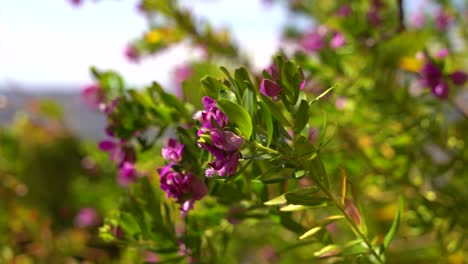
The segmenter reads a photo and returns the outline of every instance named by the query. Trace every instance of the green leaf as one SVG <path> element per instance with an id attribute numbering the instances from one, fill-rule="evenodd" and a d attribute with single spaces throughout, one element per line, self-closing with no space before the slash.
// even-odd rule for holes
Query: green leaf
<path id="1" fill-rule="evenodd" d="M 336 87 L 334 86 L 333 86 L 329 88 L 323 92 L 318 96 L 311 101 L 310 100 L 310 105 L 311 105 L 326 95 Z"/>
<path id="2" fill-rule="evenodd" d="M 257 102 L 256 97 L 253 91 L 249 89 L 246 89 L 243 94 L 242 99 L 242 105 L 248 112 L 252 120 L 255 120 L 255 115 L 257 108 Z"/>
<path id="3" fill-rule="evenodd" d="M 288 180 L 293 179 L 295 178 L 289 175 L 290 176 L 279 177 L 275 177 L 264 179 L 252 180 L 252 182 L 257 182 L 259 181 L 264 184 L 272 184 L 282 182 Z"/>
<path id="4" fill-rule="evenodd" d="M 288 61 L 283 64 L 281 71 L 281 80 L 283 91 L 291 105 L 295 105 L 297 101 L 299 95 L 301 82 L 302 82 L 302 76 L 299 68 L 294 61 Z"/>
<path id="5" fill-rule="evenodd" d="M 298 109 L 296 112 L 296 115 L 294 125 L 294 133 L 298 135 L 307 124 L 309 119 L 309 105 L 307 101 L 306 100 L 302 100 Z"/>
<path id="6" fill-rule="evenodd" d="M 323 228 L 320 226 L 316 226 L 318 227 L 315 227 L 311 229 L 299 237 L 300 240 L 304 239 L 313 235 L 320 231 Z"/>
<path id="7" fill-rule="evenodd" d="M 133 217 L 132 215 L 124 212 L 122 212 L 120 218 L 120 225 L 125 232 L 127 234 L 131 236 L 141 233 L 141 229 L 138 223 Z"/>
<path id="8" fill-rule="evenodd" d="M 366 245 L 361 239 L 357 239 L 349 242 L 344 246 L 339 254 L 343 256 L 356 255 L 366 254 L 369 253 L 369 250 Z"/>
<path id="9" fill-rule="evenodd" d="M 286 228 L 298 234 L 301 234 L 305 232 L 305 228 L 301 225 L 292 219 L 290 213 L 280 213 L 280 223 Z"/>
<path id="10" fill-rule="evenodd" d="M 237 128 L 241 131 L 242 135 L 247 139 L 249 139 L 252 133 L 252 122 L 250 117 L 247 111 L 243 107 L 228 100 L 224 99 L 220 99 L 217 103 L 218 107 L 227 115 L 229 122 L 235 124 Z"/>
<path id="11" fill-rule="evenodd" d="M 203 90 L 206 95 L 216 100 L 218 99 L 218 95 L 220 90 L 224 89 L 225 86 L 223 85 L 221 81 L 213 77 L 209 76 L 206 76 L 201 79 L 201 85 Z"/>
<path id="12" fill-rule="evenodd" d="M 238 98 L 240 99 L 240 92 L 236 87 L 235 81 L 227 69 L 223 66 L 221 66 L 220 69 L 226 76 L 228 79 L 231 86 L 231 91 L 235 93 L 237 97 Z"/>
<path id="13" fill-rule="evenodd" d="M 330 244 L 332 245 L 328 245 L 315 252 L 314 251 L 314 256 L 322 258 L 325 257 L 329 256 L 333 256 L 338 252 L 339 248 L 337 245 Z"/>
<path id="14" fill-rule="evenodd" d="M 263 119 L 267 132 L 267 138 L 266 147 L 269 147 L 271 143 L 273 138 L 274 128 L 273 123 L 272 114 L 269 108 L 264 102 L 261 101 L 257 103 L 260 105 L 262 119 Z"/>
<path id="15" fill-rule="evenodd" d="M 399 204 L 398 209 L 391 227 L 387 234 L 386 234 L 382 245 L 381 246 L 381 254 L 383 254 L 383 253 L 390 244 L 399 227 L 400 219 L 404 205 L 404 201 L 402 197 L 400 197 L 399 200 Z"/>
<path id="16" fill-rule="evenodd" d="M 252 92 L 256 92 L 253 89 L 253 85 L 250 78 L 248 71 L 243 67 L 236 69 L 234 74 L 236 86 L 238 87 L 240 94 L 244 94 L 246 89 L 248 89 L 252 91 Z"/>
<path id="17" fill-rule="evenodd" d="M 321 160 L 319 155 L 315 149 L 314 145 L 309 142 L 305 137 L 301 136 L 296 139 L 295 144 L 296 154 L 298 158 L 298 163 L 306 170 L 307 170 L 312 179 L 322 182 L 326 187 L 329 187 L 329 183 L 325 168 Z"/>
<path id="18" fill-rule="evenodd" d="M 280 208 L 280 211 L 283 212 L 289 212 L 300 211 L 312 208 L 320 207 L 322 206 L 310 206 L 298 205 L 290 204 Z"/>
<path id="19" fill-rule="evenodd" d="M 165 92 L 163 88 L 157 83 L 153 82 L 152 86 L 148 89 L 156 91 L 159 95 L 162 101 L 168 106 L 172 107 L 185 117 L 187 119 L 191 119 L 191 115 L 188 112 L 184 104 L 174 95 L 170 93 Z"/>
<path id="20" fill-rule="evenodd" d="M 277 205 L 285 204 L 287 202 L 284 194 L 281 195 L 276 197 L 266 202 L 264 202 L 264 205 L 270 206 Z"/>
<path id="21" fill-rule="evenodd" d="M 291 204 L 300 205 L 313 206 L 320 205 L 325 203 L 330 200 L 329 199 L 325 197 L 320 197 L 307 195 L 295 193 L 286 193 L 285 196 L 286 200 Z"/>
<path id="22" fill-rule="evenodd" d="M 218 95 L 218 99 L 225 99 L 232 102 L 236 103 L 237 99 L 235 94 L 231 91 L 227 89 L 220 89 Z"/>
<path id="23" fill-rule="evenodd" d="M 291 127 L 291 125 L 281 111 L 281 108 L 278 106 L 272 101 L 267 97 L 263 95 L 261 95 L 262 100 L 268 107 L 271 112 L 275 118 L 277 120 L 284 126 Z"/>

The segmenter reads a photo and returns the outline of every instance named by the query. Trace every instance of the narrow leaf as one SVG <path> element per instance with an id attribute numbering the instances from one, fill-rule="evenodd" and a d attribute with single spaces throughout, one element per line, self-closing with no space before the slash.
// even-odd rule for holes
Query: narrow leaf
<path id="1" fill-rule="evenodd" d="M 300 211 L 304 210 L 309 209 L 314 207 L 310 206 L 299 205 L 290 204 L 285 206 L 279 209 L 281 210 L 279 211 L 286 212 Z"/>
<path id="2" fill-rule="evenodd" d="M 301 240 L 311 236 L 315 234 L 321 230 L 323 228 L 320 226 L 316 226 L 318 227 L 315 227 L 311 229 L 305 233 L 301 236 L 298 238 Z"/>
<path id="3" fill-rule="evenodd" d="M 296 113 L 296 115 L 294 123 L 294 133 L 299 134 L 302 130 L 307 124 L 309 120 L 309 105 L 306 100 L 302 100 L 298 109 Z"/>
<path id="4" fill-rule="evenodd" d="M 282 195 L 276 197 L 266 202 L 264 202 L 264 205 L 270 206 L 283 204 L 287 202 L 285 197 L 283 193 Z"/>
<path id="5" fill-rule="evenodd" d="M 295 193 L 286 193 L 285 196 L 288 203 L 298 205 L 304 205 L 311 206 L 320 205 L 328 201 L 329 201 L 329 199 L 325 197 L 320 197 L 304 195 L 299 194 Z"/>
<path id="6" fill-rule="evenodd" d="M 268 106 L 264 102 L 260 101 L 258 103 L 262 112 L 261 111 L 263 121 L 264 121 L 267 131 L 267 140 L 266 145 L 267 147 L 270 146 L 271 142 L 272 142 L 274 129 L 273 127 L 273 123 L 272 114 Z"/>
<path id="7" fill-rule="evenodd" d="M 341 204 L 344 205 L 346 194 L 346 188 L 347 176 L 346 172 L 340 164 L 339 168 L 341 173 L 342 184 L 341 195 Z"/>
<path id="8" fill-rule="evenodd" d="M 326 95 L 336 87 L 334 86 L 333 86 L 329 88 L 322 93 L 311 101 L 310 100 L 310 105 L 311 105 Z"/>
<path id="9" fill-rule="evenodd" d="M 385 250 L 390 244 L 399 227 L 400 219 L 404 205 L 404 202 L 402 197 L 400 197 L 399 200 L 399 206 L 395 217 L 391 227 L 387 234 L 385 236 L 383 243 L 381 247 L 381 252 L 382 254 Z"/>

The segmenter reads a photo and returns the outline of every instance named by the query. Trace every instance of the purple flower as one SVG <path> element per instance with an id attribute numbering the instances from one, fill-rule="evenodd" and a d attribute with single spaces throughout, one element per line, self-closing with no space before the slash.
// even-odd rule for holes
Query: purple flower
<path id="1" fill-rule="evenodd" d="M 129 45 L 125 48 L 125 49 L 124 53 L 127 59 L 131 62 L 135 63 L 139 62 L 140 57 L 137 51 L 133 46 Z"/>
<path id="2" fill-rule="evenodd" d="M 259 252 L 263 259 L 264 258 L 268 263 L 272 263 L 275 262 L 279 260 L 279 256 L 277 252 L 274 247 L 270 246 L 265 246 L 259 250 L 261 251 Z"/>
<path id="3" fill-rule="evenodd" d="M 182 158 L 182 152 L 184 148 L 184 145 L 178 142 L 176 139 L 170 138 L 167 143 L 167 147 L 162 148 L 162 156 L 167 160 L 171 160 L 175 162 L 180 162 Z"/>
<path id="4" fill-rule="evenodd" d="M 176 67 L 174 73 L 174 81 L 178 84 L 182 83 L 184 81 L 189 78 L 192 74 L 193 73 L 190 65 L 185 64 Z"/>
<path id="5" fill-rule="evenodd" d="M 440 31 L 444 31 L 449 25 L 452 19 L 450 15 L 444 12 L 444 11 L 440 9 L 436 11 L 435 18 L 435 22 L 436 28 Z"/>
<path id="6" fill-rule="evenodd" d="M 137 173 L 134 164 L 130 162 L 124 162 L 119 168 L 118 181 L 119 185 L 123 186 L 127 186 L 131 183 L 135 182 L 137 179 Z"/>
<path id="7" fill-rule="evenodd" d="M 280 77 L 280 74 L 277 66 L 275 65 L 277 64 L 273 64 L 264 70 L 271 76 L 271 77 L 273 81 L 279 81 Z"/>
<path id="8" fill-rule="evenodd" d="M 211 128 L 213 127 L 211 122 L 213 121 L 220 127 L 227 125 L 228 121 L 228 119 L 226 115 L 220 110 L 216 107 L 216 101 L 208 96 L 204 96 L 202 100 L 203 106 L 204 104 L 205 111 L 199 111 L 195 113 L 194 118 L 202 123 L 202 128 Z"/>
<path id="9" fill-rule="evenodd" d="M 233 225 L 235 225 L 239 224 L 243 221 L 242 216 L 243 212 L 244 214 L 244 210 L 242 207 L 236 206 L 232 206 L 227 213 L 226 219 L 229 220 L 227 221 Z"/>
<path id="10" fill-rule="evenodd" d="M 335 32 L 333 35 L 332 39 L 330 41 L 330 46 L 334 49 L 340 48 L 341 47 L 345 45 L 345 39 L 343 34 L 339 32 Z"/>
<path id="11" fill-rule="evenodd" d="M 301 46 L 307 51 L 311 52 L 315 52 L 324 48 L 325 46 L 325 40 L 324 40 L 326 32 L 325 30 L 314 30 L 314 31 L 308 34 L 302 38 L 301 42 Z"/>
<path id="12" fill-rule="evenodd" d="M 80 6 L 83 2 L 82 0 L 69 0 L 72 5 L 76 6 Z"/>
<path id="13" fill-rule="evenodd" d="M 243 143 L 244 142 L 243 138 L 230 131 L 225 131 L 218 129 L 215 128 L 210 131 L 210 135 L 214 145 L 216 147 L 227 152 L 237 151 Z"/>
<path id="14" fill-rule="evenodd" d="M 446 82 L 442 81 L 441 81 L 433 87 L 432 88 L 431 90 L 433 94 L 437 97 L 441 99 L 447 99 L 449 94 L 449 88 Z"/>
<path id="15" fill-rule="evenodd" d="M 351 13 L 351 8 L 349 4 L 345 4 L 343 5 L 337 10 L 336 15 L 340 17 L 348 17 Z"/>
<path id="16" fill-rule="evenodd" d="M 264 70 L 270 75 L 272 81 L 276 84 L 279 83 L 280 79 L 280 73 L 277 66 L 274 63 Z M 302 80 L 301 84 L 300 85 L 300 90 L 302 90 L 304 88 L 305 84 L 304 74 L 302 70 L 303 69 L 300 69 L 300 73 Z M 267 96 L 269 95 L 264 94 Z"/>
<path id="17" fill-rule="evenodd" d="M 110 157 L 110 161 L 111 160 L 117 163 L 121 163 L 125 156 L 125 154 L 122 148 L 123 143 L 116 143 L 112 141 L 108 140 L 104 140 L 100 142 L 98 146 L 100 150 L 104 151 L 109 153 Z"/>
<path id="18" fill-rule="evenodd" d="M 98 84 L 92 84 L 83 88 L 81 95 L 82 99 L 86 105 L 87 104 L 90 107 L 96 110 L 100 108 L 100 105 L 104 103 L 105 98 L 105 94 L 101 88 Z"/>
<path id="19" fill-rule="evenodd" d="M 317 128 L 313 127 L 309 129 L 308 134 L 308 141 L 312 144 L 318 143 L 317 142 L 317 140 L 319 136 L 320 132 L 321 131 Z"/>
<path id="20" fill-rule="evenodd" d="M 177 66 L 174 71 L 173 78 L 173 80 L 176 86 L 176 89 L 175 94 L 180 98 L 184 97 L 183 96 L 182 85 L 183 82 L 192 76 L 193 72 L 191 66 L 187 64 L 182 64 L 184 65 Z"/>
<path id="21" fill-rule="evenodd" d="M 442 48 L 444 49 L 439 50 L 436 55 L 436 58 L 441 59 L 445 58 L 448 54 L 449 52 L 447 48 Z"/>
<path id="22" fill-rule="evenodd" d="M 377 26 L 381 24 L 382 20 L 379 13 L 382 8 L 384 7 L 384 3 L 380 0 L 373 0 L 367 13 L 367 18 L 369 22 L 370 23 L 375 26 Z"/>
<path id="23" fill-rule="evenodd" d="M 98 218 L 96 211 L 92 208 L 82 208 L 78 213 L 75 218 L 75 223 L 78 227 L 83 228 L 89 227 L 92 226 L 97 225 L 99 221 Z"/>
<path id="24" fill-rule="evenodd" d="M 452 81 L 455 85 L 463 85 L 468 79 L 468 74 L 462 71 L 456 71 L 451 74 L 450 73 L 450 77 Z"/>
<path id="25" fill-rule="evenodd" d="M 225 153 L 221 155 L 216 156 L 216 159 L 212 162 L 208 164 L 212 167 L 206 170 L 206 175 L 207 177 L 211 177 L 215 175 L 221 176 L 226 176 L 228 177 L 234 175 L 236 172 L 240 157 L 240 153 L 236 151 L 237 152 Z"/>
<path id="26" fill-rule="evenodd" d="M 426 62 L 421 69 L 420 72 L 421 79 L 420 80 L 422 86 L 432 88 L 436 86 L 438 84 L 442 77 L 442 73 L 441 72 L 437 66 L 430 62 Z"/>
<path id="27" fill-rule="evenodd" d="M 156 253 L 149 251 L 145 251 L 144 255 L 145 261 L 145 263 L 158 263 L 160 260 Z"/>
<path id="28" fill-rule="evenodd" d="M 196 177 L 190 172 L 184 173 L 173 170 L 175 163 L 171 163 L 164 167 L 157 170 L 160 175 L 160 188 L 166 192 L 166 197 L 168 198 L 172 197 L 179 203 L 182 205 L 180 210 L 184 213 L 186 213 L 193 208 L 193 204 L 195 200 L 199 200 L 205 196 L 208 192 L 207 188 L 203 180 Z"/>
<path id="29" fill-rule="evenodd" d="M 411 26 L 417 29 L 420 29 L 424 27 L 426 20 L 425 14 L 422 12 L 419 11 L 413 14 L 412 15 L 410 21 Z"/>
<path id="30" fill-rule="evenodd" d="M 198 143 L 200 147 L 210 152 L 215 158 L 214 162 L 208 163 L 211 167 L 206 170 L 206 176 L 210 177 L 215 175 L 224 176 L 231 176 L 235 174 L 240 156 L 238 150 L 243 143 L 243 139 L 237 135 L 229 131 L 223 129 L 228 123 L 226 115 L 216 107 L 216 101 L 209 97 L 205 96 L 202 102 L 206 111 L 200 111 L 194 115 L 194 119 L 198 120 L 203 124 L 198 131 L 199 140 Z"/>
<path id="31" fill-rule="evenodd" d="M 437 84 L 437 85 L 432 88 L 432 93 L 437 97 L 441 99 L 447 99 L 449 94 L 449 89 L 448 85 L 444 82 L 442 81 Z"/>
<path id="32" fill-rule="evenodd" d="M 367 18 L 369 22 L 370 23 L 375 26 L 377 26 L 381 24 L 382 20 L 379 14 L 377 9 L 375 8 L 371 8 L 367 13 Z"/>
<path id="33" fill-rule="evenodd" d="M 343 110 L 345 109 L 348 102 L 347 98 L 342 96 L 341 96 L 337 98 L 335 104 L 337 109 L 339 110 Z"/>
<path id="34" fill-rule="evenodd" d="M 113 114 L 118 105 L 120 101 L 120 97 L 119 99 L 118 97 L 114 99 L 109 103 L 104 106 L 103 111 L 108 115 Z"/>
<path id="35" fill-rule="evenodd" d="M 278 99 L 277 98 L 282 89 L 282 87 L 276 83 L 272 81 L 267 79 L 264 79 L 261 81 L 260 88 L 261 93 L 267 96 Z"/>

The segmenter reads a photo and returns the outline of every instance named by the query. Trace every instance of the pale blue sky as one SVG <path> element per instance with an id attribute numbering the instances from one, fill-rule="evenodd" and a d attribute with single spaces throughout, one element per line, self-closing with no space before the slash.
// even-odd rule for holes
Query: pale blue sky
<path id="1" fill-rule="evenodd" d="M 68 0 L 0 0 L 0 86 L 13 83 L 20 85 L 38 84 L 42 86 L 49 84 L 83 84 L 91 81 L 88 71 L 89 64 L 104 68 L 112 68 L 121 72 L 130 83 L 141 84 L 156 80 L 167 83 L 169 79 L 168 71 L 173 65 L 189 57 L 192 52 L 182 45 L 160 55 L 145 60 L 138 65 L 128 63 L 121 52 L 128 42 L 146 29 L 146 20 L 137 13 L 135 7 L 137 0 L 104 0 L 97 2 L 87 0 L 79 9 L 69 5 Z M 277 47 L 278 32 L 286 17 L 280 7 L 266 8 L 257 0 L 185 0 L 184 4 L 192 9 L 198 17 L 205 17 L 218 26 L 226 25 L 231 27 L 237 39 L 242 41 L 244 50 L 251 54 L 255 54 L 257 66 L 263 66 Z"/>
<path id="2" fill-rule="evenodd" d="M 194 53 L 184 45 L 180 45 L 162 54 L 150 58 L 137 65 L 127 62 L 122 53 L 127 43 L 146 29 L 146 20 L 135 10 L 137 0 L 84 0 L 82 7 L 76 8 L 69 4 L 69 0 L 0 0 L 0 87 L 14 84 L 21 87 L 34 85 L 46 88 L 50 84 L 52 89 L 54 84 L 58 87 L 78 87 L 83 84 L 91 82 L 88 70 L 90 65 L 95 65 L 100 68 L 118 70 L 131 84 L 143 84 L 156 80 L 167 85 L 170 77 L 169 70 L 176 64 L 182 63 Z M 260 69 L 268 64 L 271 56 L 278 46 L 279 31 L 288 18 L 283 8 L 276 5 L 268 8 L 261 4 L 261 0 L 181 0 L 184 5 L 192 9 L 197 17 L 206 18 L 216 26 L 229 26 L 245 52 L 255 58 L 255 65 Z M 418 3 L 424 0 L 407 1 L 413 8 Z"/>

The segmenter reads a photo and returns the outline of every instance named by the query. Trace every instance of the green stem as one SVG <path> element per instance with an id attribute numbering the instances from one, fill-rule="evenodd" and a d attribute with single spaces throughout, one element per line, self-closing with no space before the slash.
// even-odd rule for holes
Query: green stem
<path id="1" fill-rule="evenodd" d="M 367 237 L 363 234 L 359 228 L 354 222 L 352 218 L 346 213 L 345 209 L 341 203 L 335 199 L 335 198 L 331 192 L 320 183 L 318 181 L 317 184 L 322 191 L 328 196 L 333 203 L 335 207 L 337 207 L 345 217 L 348 223 L 356 234 L 359 236 L 368 247 L 370 251 L 371 254 L 376 258 L 379 263 L 384 264 L 384 263 L 380 257 L 377 253 L 373 248 L 370 242 Z"/>
<path id="2" fill-rule="evenodd" d="M 271 154 L 278 155 L 279 155 L 279 152 L 270 148 L 264 146 L 256 142 L 254 142 L 256 148 L 264 151 Z"/>

